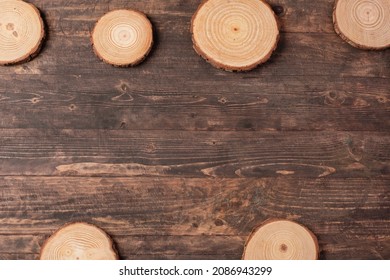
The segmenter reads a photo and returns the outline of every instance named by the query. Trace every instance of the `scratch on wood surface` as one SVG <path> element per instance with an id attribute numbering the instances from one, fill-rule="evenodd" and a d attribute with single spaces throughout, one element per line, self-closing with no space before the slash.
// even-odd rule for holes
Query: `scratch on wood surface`
<path id="1" fill-rule="evenodd" d="M 286 217 L 286 219 L 290 220 L 294 220 L 292 221 L 300 219 L 302 216 L 303 215 L 293 214 L 288 214 Z"/>
<path id="2" fill-rule="evenodd" d="M 336 172 L 336 169 L 332 167 L 323 166 L 325 167 L 322 167 L 326 170 L 321 174 L 318 177 L 320 178 L 328 176 Z"/>
<path id="3" fill-rule="evenodd" d="M 278 174 L 285 175 L 291 175 L 295 174 L 295 171 L 284 170 L 280 170 L 275 172 Z"/>
<path id="4" fill-rule="evenodd" d="M 223 121 L 213 120 L 207 120 L 208 127 L 209 126 L 211 127 L 216 126 L 222 126 L 224 124 Z"/>
<path id="5" fill-rule="evenodd" d="M 356 98 L 353 103 L 353 108 L 362 108 L 369 107 L 370 105 L 367 101 L 361 98 Z"/>
<path id="6" fill-rule="evenodd" d="M 211 168 L 206 168 L 201 170 L 202 173 L 207 176 L 214 177 L 215 175 L 215 168 L 213 167 Z"/>
<path id="7" fill-rule="evenodd" d="M 162 175 L 169 171 L 171 167 L 163 166 L 150 166 L 139 164 L 132 163 L 120 164 L 106 164 L 98 163 L 84 162 L 82 163 L 78 163 L 65 165 L 61 165 L 56 167 L 56 173 L 63 175 L 69 174 L 76 175 L 84 175 L 107 174 L 126 176 L 155 175 Z"/>
<path id="8" fill-rule="evenodd" d="M 130 222 L 122 220 L 117 218 L 111 217 L 98 217 L 96 218 L 91 218 L 95 221 L 101 223 L 107 224 L 111 224 L 123 226 L 128 226 Z"/>
<path id="9" fill-rule="evenodd" d="M 346 170 L 362 170 L 367 168 L 366 166 L 358 162 L 354 162 L 356 163 L 349 164 L 346 168 Z"/>
<path id="10" fill-rule="evenodd" d="M 29 74 L 40 75 L 44 73 L 39 69 L 36 67 L 30 67 L 26 65 L 22 65 L 15 68 L 15 74 Z"/>

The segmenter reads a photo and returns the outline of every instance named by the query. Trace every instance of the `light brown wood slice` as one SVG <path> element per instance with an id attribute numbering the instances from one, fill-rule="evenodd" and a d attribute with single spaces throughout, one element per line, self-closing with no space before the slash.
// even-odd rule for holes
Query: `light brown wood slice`
<path id="1" fill-rule="evenodd" d="M 117 260 L 118 256 L 115 249 L 111 238 L 102 230 L 93 225 L 85 223 L 73 223 L 64 226 L 54 233 L 44 244 L 41 249 L 40 259 L 43 260 Z"/>
<path id="2" fill-rule="evenodd" d="M 333 16 L 335 31 L 347 42 L 357 48 L 372 50 L 378 50 L 385 49 L 390 47 L 390 0 L 336 0 Z"/>
<path id="3" fill-rule="evenodd" d="M 277 19 L 275 14 L 269 5 L 261 0 L 209 0 L 202 2 L 192 19 L 191 29 L 193 42 L 195 51 L 214 66 L 229 71 L 247 71 L 252 69 L 268 60 L 277 46 L 279 38 L 279 28 Z"/>
<path id="4" fill-rule="evenodd" d="M 45 36 L 44 23 L 37 8 L 31 4 L 18 0 L 0 0 L 0 65 L 9 65 L 28 61 L 38 54 Z"/>
<path id="5" fill-rule="evenodd" d="M 252 233 L 247 241 L 244 251 L 243 258 L 245 260 L 314 260 L 318 259 L 319 251 L 318 243 L 317 239 L 313 233 L 305 227 L 297 223 L 286 220 L 268 220 L 253 232 Z"/>
<path id="6" fill-rule="evenodd" d="M 146 15 L 138 11 L 132 10 L 116 10 L 108 13 L 101 17 L 96 24 L 92 34 L 92 42 L 96 55 L 108 64 L 121 67 L 134 66 L 142 62 L 148 56 L 153 44 L 153 30 L 152 25 Z"/>

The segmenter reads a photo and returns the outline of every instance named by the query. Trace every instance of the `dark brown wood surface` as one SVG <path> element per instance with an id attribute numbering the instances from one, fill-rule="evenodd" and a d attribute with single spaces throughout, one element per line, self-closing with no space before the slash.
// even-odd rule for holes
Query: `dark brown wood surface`
<path id="1" fill-rule="evenodd" d="M 112 236 L 122 259 L 240 259 L 246 239 L 253 228 L 269 218 L 287 218 L 304 224 L 316 234 L 319 240 L 322 259 L 390 259 L 390 50 L 375 52 L 354 49 L 336 35 L 332 26 L 333 0 L 269 0 L 282 21 L 281 41 L 276 52 L 268 63 L 248 73 L 230 73 L 215 69 L 194 53 L 189 29 L 191 17 L 200 2 L 195 0 L 137 1 L 31 0 L 41 10 L 47 24 L 48 38 L 40 55 L 28 64 L 0 68 L 0 259 L 36 259 L 43 241 L 59 227 L 68 222 L 83 221 L 99 226 Z M 90 33 L 97 19 L 110 10 L 127 7 L 141 10 L 147 14 L 155 26 L 156 43 L 149 58 L 137 68 L 119 69 L 103 63 L 93 54 L 90 43 Z"/>

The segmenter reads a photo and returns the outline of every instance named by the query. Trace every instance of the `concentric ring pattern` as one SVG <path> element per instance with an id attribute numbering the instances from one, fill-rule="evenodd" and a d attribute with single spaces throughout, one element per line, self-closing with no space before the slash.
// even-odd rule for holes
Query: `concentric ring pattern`
<path id="1" fill-rule="evenodd" d="M 23 1 L 7 0 L 0 0 L 0 64 L 3 65 L 11 64 L 24 61 L 35 55 L 39 51 L 44 35 L 44 25 L 38 10 L 34 6 Z"/>
<path id="2" fill-rule="evenodd" d="M 246 246 L 243 258 L 249 260 L 316 260 L 318 257 L 318 244 L 314 235 L 306 228 L 294 222 L 282 220 L 266 223 L 255 231 L 251 236 Z"/>
<path id="3" fill-rule="evenodd" d="M 135 65 L 141 62 L 148 54 L 153 44 L 153 32 L 151 23 L 143 13 L 132 10 L 116 10 L 106 14 L 97 22 L 92 35 L 92 39 L 95 52 L 101 59 L 110 64 L 118 66 L 124 66 Z"/>
<path id="4" fill-rule="evenodd" d="M 334 21 L 336 32 L 345 40 L 354 46 L 365 49 L 384 49 L 390 47 L 390 0 L 338 0 L 335 5 L 334 15 Z"/>
<path id="5" fill-rule="evenodd" d="M 200 5 L 192 20 L 192 31 L 194 47 L 197 52 L 216 67 L 228 70 L 249 70 L 264 62 L 269 58 L 276 47 L 279 36 L 278 24 L 274 13 L 268 4 L 260 0 L 208 0 Z"/>
<path id="6" fill-rule="evenodd" d="M 110 238 L 100 229 L 92 225 L 81 223 L 75 223 L 66 226 L 60 229 L 48 239 L 42 248 L 40 259 L 43 260 L 114 260 L 118 258 L 112 247 L 113 245 Z"/>

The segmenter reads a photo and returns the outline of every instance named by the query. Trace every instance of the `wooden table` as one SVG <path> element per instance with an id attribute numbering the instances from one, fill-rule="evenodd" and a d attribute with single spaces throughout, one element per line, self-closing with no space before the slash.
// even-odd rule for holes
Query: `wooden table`
<path id="1" fill-rule="evenodd" d="M 191 0 L 139 1 L 31 0 L 42 11 L 48 28 L 48 39 L 41 54 L 30 63 L 0 69 L 0 259 L 36 259 L 44 240 L 60 226 L 71 221 L 90 222 L 102 228 L 113 236 L 122 259 L 240 259 L 246 239 L 252 229 L 270 217 L 292 219 L 309 227 L 319 238 L 322 259 L 390 259 L 390 50 L 375 52 L 357 50 L 345 43 L 334 33 L 331 15 L 334 0 L 270 0 L 283 23 L 280 46 L 268 63 L 248 73 L 230 73 L 215 69 L 194 53 L 189 30 L 190 20 L 200 1 Z M 114 68 L 99 61 L 91 50 L 90 34 L 96 20 L 110 10 L 125 7 L 138 9 L 147 13 L 156 28 L 156 44 L 149 58 L 139 67 L 126 69 Z"/>

